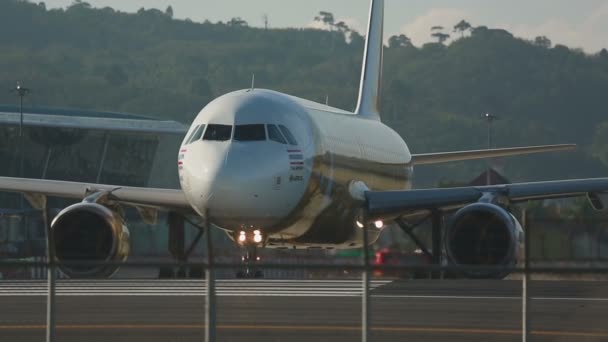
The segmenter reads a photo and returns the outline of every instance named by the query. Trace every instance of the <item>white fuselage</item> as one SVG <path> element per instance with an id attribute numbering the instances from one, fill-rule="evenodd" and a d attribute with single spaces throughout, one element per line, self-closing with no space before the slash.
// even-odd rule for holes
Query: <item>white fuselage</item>
<path id="1" fill-rule="evenodd" d="M 411 155 L 406 144 L 398 134 L 378 120 L 363 118 L 348 112 L 269 90 L 256 89 L 232 92 L 214 100 L 199 113 L 182 143 L 178 159 L 181 186 L 194 210 L 201 215 L 207 214 L 212 224 L 225 230 L 235 239 L 240 232 L 263 231 L 264 239 L 260 245 L 278 248 L 310 248 L 351 248 L 361 246 L 363 236 L 355 223 L 362 203 L 353 197 L 349 187 L 355 181 L 372 190 L 409 189 L 412 170 Z M 379 231 L 372 231 L 372 240 L 378 236 Z"/>

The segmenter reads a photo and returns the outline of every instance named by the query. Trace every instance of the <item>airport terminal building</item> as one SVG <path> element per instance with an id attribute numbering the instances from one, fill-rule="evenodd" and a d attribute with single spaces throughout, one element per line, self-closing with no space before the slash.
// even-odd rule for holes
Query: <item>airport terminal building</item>
<path id="1" fill-rule="evenodd" d="M 0 105 L 0 176 L 36 178 L 144 187 L 179 188 L 177 169 L 177 152 L 188 127 L 175 121 L 159 120 L 143 116 L 120 113 L 40 107 L 24 107 L 22 127 L 19 106 Z M 43 248 L 44 233 L 39 214 L 31 210 L 27 201 L 23 201 L 20 195 L 0 193 L 0 238 L 0 255 L 18 251 L 25 255 L 39 254 Z M 142 254 L 153 254 L 166 252 L 166 234 L 158 234 L 158 229 L 139 229 L 137 224 L 128 226 L 133 235 L 140 235 L 134 242 L 133 251 Z M 50 199 L 50 208 L 62 208 L 71 202 L 61 199 Z M 26 229 L 20 229 L 21 220 L 25 220 Z M 22 145 L 19 138 L 20 126 L 22 130 Z M 129 223 L 137 221 L 135 216 Z"/>

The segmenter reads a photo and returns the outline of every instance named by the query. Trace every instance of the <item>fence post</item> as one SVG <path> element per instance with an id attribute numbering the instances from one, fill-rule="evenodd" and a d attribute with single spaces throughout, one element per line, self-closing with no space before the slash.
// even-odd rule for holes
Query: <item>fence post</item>
<path id="1" fill-rule="evenodd" d="M 368 254 L 368 246 L 369 242 L 368 233 L 368 224 L 365 224 L 363 228 L 363 260 L 364 270 L 362 274 L 362 342 L 369 342 L 370 316 L 370 298 L 369 291 L 370 281 L 369 266 L 370 266 Z"/>
<path id="2" fill-rule="evenodd" d="M 216 338 L 216 328 L 215 283 L 213 265 L 214 260 L 213 255 L 213 250 L 211 234 L 208 214 L 208 210 L 203 217 L 206 238 L 207 252 L 207 267 L 205 271 L 206 279 L 205 320 L 205 342 L 215 342 Z"/>
<path id="3" fill-rule="evenodd" d="M 43 213 L 47 236 L 46 243 L 47 241 L 47 303 L 46 320 L 47 318 L 46 327 L 46 342 L 51 342 L 55 341 L 55 335 L 56 331 L 55 326 L 55 288 L 56 284 L 55 279 L 56 274 L 55 263 L 55 255 L 53 234 L 52 233 L 47 199 L 45 196 L 43 199 L 44 202 Z"/>
<path id="4" fill-rule="evenodd" d="M 524 227 L 524 270 L 522 278 L 522 341 L 527 342 L 530 333 L 529 310 L 529 263 L 529 259 L 530 255 L 529 251 L 530 231 L 529 219 L 525 207 L 522 211 L 522 223 Z"/>

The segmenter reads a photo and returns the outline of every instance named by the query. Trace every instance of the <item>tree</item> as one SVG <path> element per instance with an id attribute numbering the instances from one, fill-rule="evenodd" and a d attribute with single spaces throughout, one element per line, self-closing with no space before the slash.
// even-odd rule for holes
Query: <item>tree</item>
<path id="1" fill-rule="evenodd" d="M 173 18 L 174 14 L 174 12 L 172 6 L 169 5 L 166 9 L 165 12 L 165 14 L 171 18 Z"/>
<path id="2" fill-rule="evenodd" d="M 403 34 L 399 34 L 401 35 L 395 35 L 390 37 L 389 40 L 389 47 L 392 48 L 409 47 L 413 46 L 410 38 Z"/>
<path id="3" fill-rule="evenodd" d="M 552 44 L 551 40 L 545 36 L 537 36 L 534 40 L 534 45 L 545 48 L 550 48 Z"/>
<path id="4" fill-rule="evenodd" d="M 248 23 L 240 17 L 233 17 L 227 24 L 228 26 L 237 27 L 244 27 L 248 26 Z"/>
<path id="5" fill-rule="evenodd" d="M 486 33 L 490 30 L 489 29 L 487 26 L 479 26 L 471 29 L 471 34 L 474 36 Z"/>
<path id="6" fill-rule="evenodd" d="M 207 98 L 213 97 L 213 93 L 212 88 L 208 79 L 203 77 L 204 78 L 199 78 L 193 81 L 191 87 L 191 92 L 195 95 L 201 96 Z"/>
<path id="7" fill-rule="evenodd" d="M 460 32 L 461 36 L 461 38 L 464 37 L 464 33 L 467 31 L 471 30 L 472 28 L 471 24 L 466 21 L 464 19 L 462 20 L 454 26 L 454 28 L 453 32 Z"/>
<path id="8" fill-rule="evenodd" d="M 363 46 L 365 42 L 365 38 L 360 34 L 356 31 L 351 31 L 350 38 L 350 42 L 351 46 L 360 47 L 362 47 Z"/>
<path id="9" fill-rule="evenodd" d="M 608 120 L 598 125 L 595 131 L 591 150 L 594 157 L 601 161 L 604 165 L 608 166 Z"/>
<path id="10" fill-rule="evenodd" d="M 603 58 L 601 59 L 607 59 L 608 61 L 608 50 L 605 48 L 603 48 L 599 53 L 599 57 Z"/>
<path id="11" fill-rule="evenodd" d="M 123 85 L 127 83 L 129 78 L 127 74 L 121 66 L 117 64 L 113 64 L 108 70 L 105 74 L 105 78 L 108 83 L 113 86 L 119 86 Z"/>
<path id="12" fill-rule="evenodd" d="M 443 44 L 446 40 L 450 38 L 450 35 L 442 32 L 444 30 L 444 26 L 434 26 L 432 27 L 431 28 L 431 36 L 437 39 L 439 44 L 443 45 Z"/>
<path id="13" fill-rule="evenodd" d="M 329 12 L 324 11 L 320 11 L 318 16 L 315 17 L 314 20 L 322 23 L 330 27 L 330 29 L 333 29 L 335 23 L 335 19 L 333 14 Z"/>
<path id="14" fill-rule="evenodd" d="M 91 9 L 92 7 L 90 4 L 90 3 L 82 1 L 83 0 L 74 0 L 72 4 L 69 7 L 69 9 L 81 9 L 79 8 Z"/>
<path id="15" fill-rule="evenodd" d="M 337 30 L 341 32 L 346 33 L 351 31 L 349 26 L 343 21 L 341 21 L 334 25 L 334 26 Z"/>
<path id="16" fill-rule="evenodd" d="M 431 34 L 431 36 L 437 39 L 439 44 L 442 44 L 450 38 L 450 35 L 442 32 L 435 32 Z"/>

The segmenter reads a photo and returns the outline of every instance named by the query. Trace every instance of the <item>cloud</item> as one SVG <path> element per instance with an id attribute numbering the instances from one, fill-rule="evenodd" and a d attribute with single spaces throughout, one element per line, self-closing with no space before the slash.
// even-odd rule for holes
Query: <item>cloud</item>
<path id="1" fill-rule="evenodd" d="M 608 2 L 596 9 L 580 22 L 575 24 L 567 23 L 562 20 L 554 19 L 549 19 L 537 25 L 505 25 L 505 28 L 519 37 L 527 39 L 532 39 L 538 36 L 547 36 L 555 44 L 562 44 L 572 48 L 582 48 L 588 53 L 593 53 L 597 52 L 603 48 L 608 48 L 605 38 L 608 32 Z"/>
<path id="2" fill-rule="evenodd" d="M 581 32 L 575 27 L 559 20 L 551 19 L 537 25 L 530 25 L 526 24 L 518 25 L 505 25 L 504 28 L 518 37 L 531 40 L 538 36 L 545 36 L 552 40 L 554 44 L 558 43 L 566 45 L 572 48 L 578 48 L 583 46 L 581 39 Z"/>
<path id="3" fill-rule="evenodd" d="M 463 19 L 468 20 L 470 14 L 466 11 L 458 9 L 448 8 L 434 8 L 423 15 L 416 18 L 411 22 L 402 27 L 400 32 L 403 33 L 411 39 L 414 45 L 420 46 L 421 45 L 432 40 L 430 27 L 437 26 L 442 26 L 445 28 L 444 32 L 453 35 L 452 31 L 454 25 Z"/>
<path id="4" fill-rule="evenodd" d="M 562 44 L 572 48 L 582 48 L 588 53 L 594 53 L 604 48 L 608 48 L 605 38 L 608 34 L 608 3 L 602 3 L 585 17 L 581 18 L 578 22 L 573 22 L 559 18 L 548 18 L 539 23 L 527 24 L 515 24 L 511 22 L 493 22 L 485 23 L 484 17 L 466 10 L 451 8 L 433 8 L 402 27 L 400 31 L 409 37 L 415 45 L 420 46 L 429 41 L 433 41 L 430 35 L 430 27 L 435 26 L 445 26 L 444 32 L 457 38 L 457 34 L 452 32 L 454 24 L 464 19 L 474 24 L 486 25 L 492 28 L 503 28 L 518 37 L 531 40 L 538 36 L 547 36 L 555 44 Z"/>

